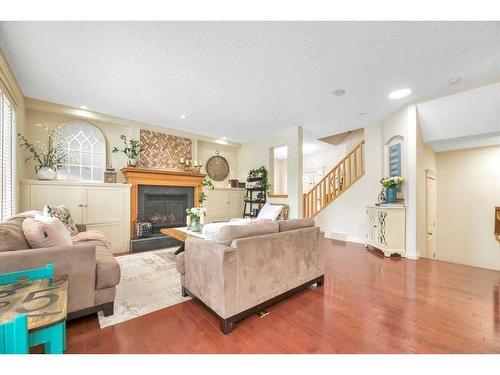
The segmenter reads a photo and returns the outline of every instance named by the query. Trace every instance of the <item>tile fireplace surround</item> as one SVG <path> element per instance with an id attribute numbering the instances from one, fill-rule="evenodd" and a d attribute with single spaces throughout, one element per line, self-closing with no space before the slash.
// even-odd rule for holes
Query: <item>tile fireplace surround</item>
<path id="1" fill-rule="evenodd" d="M 139 217 L 138 205 L 139 195 L 139 185 L 158 186 L 191 187 L 194 189 L 194 204 L 198 204 L 198 198 L 202 190 L 202 183 L 206 175 L 204 174 L 185 172 L 158 169 L 142 168 L 136 168 L 129 167 L 121 169 L 127 183 L 131 184 L 130 197 L 131 207 L 130 212 L 131 238 L 135 238 L 135 225 Z"/>

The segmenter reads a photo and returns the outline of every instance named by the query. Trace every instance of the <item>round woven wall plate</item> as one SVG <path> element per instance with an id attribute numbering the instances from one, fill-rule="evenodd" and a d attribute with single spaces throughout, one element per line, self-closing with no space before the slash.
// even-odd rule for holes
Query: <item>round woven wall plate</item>
<path id="1" fill-rule="evenodd" d="M 206 164 L 206 170 L 209 177 L 215 181 L 221 181 L 225 179 L 229 174 L 229 165 L 226 159 L 220 155 L 216 155 L 211 157 Z"/>

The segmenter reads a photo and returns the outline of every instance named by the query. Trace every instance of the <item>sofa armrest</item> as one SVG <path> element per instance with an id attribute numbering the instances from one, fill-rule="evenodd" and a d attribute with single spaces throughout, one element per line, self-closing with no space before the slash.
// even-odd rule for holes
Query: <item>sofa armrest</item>
<path id="1" fill-rule="evenodd" d="M 76 229 L 77 227 L 78 232 L 84 232 L 88 229 L 86 229 L 86 224 L 76 224 Z"/>
<path id="2" fill-rule="evenodd" d="M 234 314 L 236 303 L 236 249 L 194 237 L 186 239 L 184 260 L 185 264 L 185 273 L 184 286 L 197 297 L 220 316 L 226 318 Z"/>
<path id="3" fill-rule="evenodd" d="M 68 278 L 68 311 L 70 312 L 85 308 L 94 304 L 94 299 L 96 280 L 96 251 L 95 246 L 87 245 L 80 245 L 78 246 L 69 246 L 20 250 L 4 252 L 0 252 L 0 273 L 6 273 L 20 270 L 40 267 L 49 263 L 54 263 L 55 275 L 66 275 Z"/>

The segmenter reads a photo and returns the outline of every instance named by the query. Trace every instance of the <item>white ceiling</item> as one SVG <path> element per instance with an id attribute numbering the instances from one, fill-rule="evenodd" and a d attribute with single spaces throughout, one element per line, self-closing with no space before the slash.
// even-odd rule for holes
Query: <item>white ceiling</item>
<path id="1" fill-rule="evenodd" d="M 293 125 L 300 125 L 317 138 L 372 124 L 407 103 L 432 96 L 449 94 L 483 82 L 500 80 L 500 22 L 73 22 L 1 22 L 0 27 L 0 44 L 26 96 L 77 107 L 84 104 L 90 110 L 167 127 L 186 130 L 217 138 L 224 137 L 230 140 L 242 142 Z M 394 101 L 387 99 L 388 92 L 403 87 L 414 89 L 410 97 Z M 454 87 L 447 85 L 448 79 L 460 76 L 464 82 Z M 331 96 L 332 90 L 345 88 L 348 92 L 342 97 Z"/>
<path id="2" fill-rule="evenodd" d="M 417 105 L 419 119 L 422 131 L 422 135 L 425 142 L 436 151 L 446 151 L 500 144 L 500 82 L 456 94 L 428 101 Z"/>

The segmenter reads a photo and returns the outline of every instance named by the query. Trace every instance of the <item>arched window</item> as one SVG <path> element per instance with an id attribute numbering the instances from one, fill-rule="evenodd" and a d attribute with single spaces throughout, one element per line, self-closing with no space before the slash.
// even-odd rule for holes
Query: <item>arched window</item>
<path id="1" fill-rule="evenodd" d="M 69 122 L 61 124 L 57 127 L 56 131 L 58 143 L 68 152 L 69 156 L 68 160 L 65 164 L 58 167 L 57 179 L 66 180 L 75 180 L 103 182 L 103 172 L 105 168 L 106 158 L 106 150 L 105 139 L 101 131 L 94 126 L 90 124 L 82 122 Z"/>

